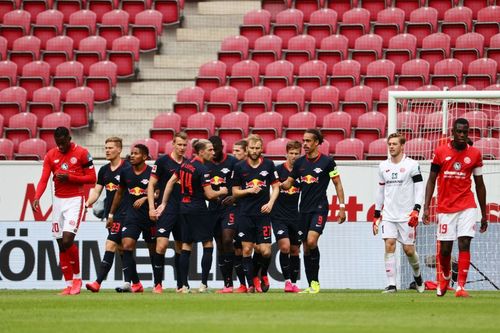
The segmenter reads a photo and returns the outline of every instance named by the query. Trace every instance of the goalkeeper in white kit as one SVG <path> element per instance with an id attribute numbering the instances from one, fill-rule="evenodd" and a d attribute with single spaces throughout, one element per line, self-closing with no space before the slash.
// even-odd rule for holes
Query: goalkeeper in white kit
<path id="1" fill-rule="evenodd" d="M 379 183 L 376 196 L 375 212 L 373 222 L 373 234 L 377 235 L 380 229 L 385 245 L 385 267 L 388 280 L 388 284 L 383 293 L 393 293 L 397 291 L 396 284 L 396 260 L 395 255 L 396 241 L 400 242 L 412 268 L 418 292 L 422 293 L 425 289 L 420 271 L 419 258 L 415 248 L 416 227 L 418 223 L 419 214 L 424 198 L 424 185 L 419 164 L 414 160 L 408 157 L 404 153 L 405 138 L 396 132 L 388 136 L 387 141 L 390 157 L 380 163 L 378 172 Z"/>

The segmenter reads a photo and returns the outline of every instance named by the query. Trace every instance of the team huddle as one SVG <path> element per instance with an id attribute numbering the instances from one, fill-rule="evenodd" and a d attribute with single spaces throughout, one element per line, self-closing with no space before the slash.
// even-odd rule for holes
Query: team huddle
<path id="1" fill-rule="evenodd" d="M 201 283 L 197 291 L 203 293 L 208 291 L 208 279 L 213 261 L 214 239 L 217 245 L 217 263 L 225 284 L 217 293 L 259 293 L 269 291 L 268 269 L 271 262 L 271 237 L 273 232 L 279 249 L 279 262 L 285 283 L 282 289 L 290 293 L 320 293 L 319 271 L 320 263 L 319 239 L 325 227 L 329 212 L 327 189 L 332 181 L 339 202 L 338 223 L 346 221 L 343 185 L 334 159 L 318 152 L 323 139 L 318 129 L 305 130 L 302 143 L 290 140 L 286 146 L 286 162 L 277 165 L 263 156 L 263 141 L 257 134 L 235 143 L 231 155 L 224 153 L 223 141 L 216 136 L 191 142 L 183 131 L 173 137 L 173 151 L 161 157 L 151 167 L 146 162 L 150 153 L 144 144 L 133 145 L 128 160 L 121 159 L 122 141 L 117 136 L 106 139 L 105 152 L 109 163 L 101 167 L 96 178 L 91 156 L 86 150 L 74 144 L 66 128 L 58 128 L 54 134 L 57 146 L 47 154 L 33 207 L 39 209 L 38 202 L 44 191 L 51 173 L 54 173 L 55 193 L 52 229 L 60 249 L 60 263 L 67 286 L 61 294 L 79 294 L 82 286 L 77 248 L 73 241 L 79 227 L 84 208 L 94 205 L 105 188 L 104 214 L 108 231 L 104 255 L 95 281 L 85 284 L 89 291 L 98 292 L 112 266 L 116 251 L 121 254 L 125 284 L 115 289 L 119 292 L 143 292 L 134 256 L 137 241 L 141 236 L 148 245 L 154 280 L 153 293 L 163 293 L 165 255 L 171 233 L 175 243 L 175 275 L 178 293 L 191 293 L 188 276 L 193 243 L 202 242 Z M 452 243 L 458 238 L 460 252 L 457 297 L 469 296 L 464 288 L 470 260 L 470 241 L 474 237 L 476 205 L 470 187 L 473 173 L 482 216 L 481 232 L 486 231 L 487 225 L 485 209 L 486 192 L 481 172 L 482 162 L 480 152 L 467 144 L 468 122 L 458 118 L 453 127 L 453 140 L 437 148 L 424 198 L 424 184 L 418 163 L 404 155 L 404 136 L 391 134 L 387 140 L 390 157 L 380 164 L 373 229 L 374 235 L 380 231 L 385 243 L 385 262 L 388 285 L 384 292 L 396 292 L 396 262 L 394 254 L 397 240 L 401 243 L 414 273 L 417 290 L 423 292 L 424 286 L 415 247 L 416 229 L 422 204 L 424 223 L 429 223 L 429 206 L 438 178 L 438 239 L 441 243 L 439 258 L 442 268 L 437 294 L 442 297 L 446 292 L 451 277 L 450 268 Z M 300 249 L 301 245 L 308 287 L 301 291 L 296 284 L 300 270 Z M 85 203 L 83 194 L 83 184 L 96 184 Z M 192 145 L 193 157 L 185 158 L 188 143 Z M 233 270 L 240 284 L 237 289 L 233 284 Z"/>

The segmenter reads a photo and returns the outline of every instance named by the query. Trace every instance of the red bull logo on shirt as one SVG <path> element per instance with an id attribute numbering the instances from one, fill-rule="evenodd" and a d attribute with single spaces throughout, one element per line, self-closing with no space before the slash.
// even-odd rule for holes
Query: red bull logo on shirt
<path id="1" fill-rule="evenodd" d="M 266 181 L 263 181 L 259 179 L 252 179 L 252 180 L 246 183 L 246 188 L 257 187 L 255 186 L 262 188 L 262 187 L 266 187 Z"/>
<path id="2" fill-rule="evenodd" d="M 210 179 L 210 184 L 215 185 L 221 185 L 226 184 L 226 182 L 225 177 L 215 176 Z"/>
<path id="3" fill-rule="evenodd" d="M 285 194 L 291 195 L 295 194 L 300 193 L 300 188 L 298 188 L 294 186 L 293 186 L 287 190 L 280 190 L 280 193 L 287 193 Z"/>
<path id="4" fill-rule="evenodd" d="M 147 193 L 147 189 L 143 189 L 139 187 L 135 187 L 128 190 L 130 195 L 137 196 L 146 195 Z"/>
<path id="5" fill-rule="evenodd" d="M 109 182 L 111 183 L 106 184 L 105 188 L 106 188 L 107 191 L 114 191 L 118 190 L 119 186 L 116 184 Z"/>
<path id="6" fill-rule="evenodd" d="M 318 183 L 319 181 L 319 177 L 315 177 L 311 175 L 305 175 L 307 176 L 302 176 L 300 177 L 300 181 L 303 183 L 311 184 L 314 183 Z"/>

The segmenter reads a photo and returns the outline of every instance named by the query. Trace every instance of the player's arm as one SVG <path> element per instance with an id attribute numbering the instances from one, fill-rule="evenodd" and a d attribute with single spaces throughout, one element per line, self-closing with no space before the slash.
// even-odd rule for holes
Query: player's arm
<path id="1" fill-rule="evenodd" d="M 221 196 L 225 195 L 228 193 L 228 189 L 226 187 L 222 187 L 217 191 L 213 190 L 210 183 L 205 183 L 204 185 L 203 183 L 203 188 L 205 197 L 209 200 L 214 200 L 220 197 Z"/>
<path id="2" fill-rule="evenodd" d="M 267 214 L 271 212 L 274 205 L 279 195 L 280 191 L 280 184 L 278 179 L 276 182 L 272 183 L 272 191 L 269 202 L 262 206 L 261 211 L 262 213 L 266 213 Z"/>
<path id="3" fill-rule="evenodd" d="M 101 194 L 104 187 L 100 184 L 96 184 L 94 188 L 93 188 L 89 191 L 89 195 L 85 204 L 86 208 L 90 207 L 91 206 L 97 201 Z"/>
<path id="4" fill-rule="evenodd" d="M 122 200 L 125 189 L 125 187 L 121 186 L 120 186 L 116 192 L 111 205 L 106 226 L 108 228 L 110 228 L 113 223 L 114 219 L 114 214 L 118 208 Z"/>
<path id="5" fill-rule="evenodd" d="M 480 232 L 482 233 L 486 231 L 488 226 L 486 206 L 486 189 L 483 178 L 482 173 L 482 168 L 480 167 L 473 170 L 475 186 L 476 193 L 479 204 L 481 211 L 481 223 Z"/>
<path id="6" fill-rule="evenodd" d="M 243 190 L 240 186 L 233 186 L 232 189 L 233 196 L 237 199 L 245 196 L 251 194 L 256 194 L 260 192 L 261 190 L 262 189 L 258 186 L 254 186 Z"/>
<path id="7" fill-rule="evenodd" d="M 372 229 L 373 235 L 377 235 L 378 233 L 379 226 L 382 219 L 382 217 L 381 212 L 384 204 L 385 182 L 385 181 L 380 172 L 380 167 L 379 170 L 379 181 L 375 195 L 375 208 Z"/>
<path id="8" fill-rule="evenodd" d="M 162 214 L 166 206 L 175 184 L 179 179 L 177 175 L 177 173 L 174 173 L 169 180 L 166 185 L 160 205 L 157 207 L 156 211 L 156 215 L 159 216 Z M 148 191 L 148 197 L 149 195 L 149 189 Z"/>
<path id="9" fill-rule="evenodd" d="M 429 224 L 430 222 L 430 211 L 429 209 L 432 198 L 434 192 L 436 180 L 441 168 L 439 164 L 432 163 L 428 181 L 427 182 L 425 190 L 424 211 L 423 216 L 423 220 L 424 224 Z"/>
<path id="10" fill-rule="evenodd" d="M 284 190 L 289 190 L 292 186 L 294 184 L 294 180 L 296 180 L 292 177 L 290 175 L 287 179 L 280 184 L 279 187 L 280 188 Z"/>
<path id="11" fill-rule="evenodd" d="M 32 204 L 32 207 L 34 211 L 38 211 L 39 209 L 39 201 L 45 190 L 51 173 L 51 169 L 49 160 L 48 156 L 45 156 L 42 170 L 42 174 L 37 185 L 36 191 L 35 198 Z"/>
<path id="12" fill-rule="evenodd" d="M 339 218 L 338 223 L 340 224 L 344 223 L 346 219 L 345 206 L 345 199 L 343 186 L 340 177 L 340 175 L 335 165 L 334 167 L 329 173 L 329 175 L 335 187 L 339 203 Z"/>
<path id="13" fill-rule="evenodd" d="M 87 152 L 85 159 L 82 163 L 83 175 L 66 174 L 60 174 L 56 176 L 63 177 L 67 175 L 67 181 L 72 183 L 81 184 L 95 184 L 97 179 L 95 170 L 92 159 Z M 64 181 L 63 179 L 60 180 Z"/>
<path id="14" fill-rule="evenodd" d="M 415 173 L 412 177 L 414 188 L 414 196 L 415 202 L 414 207 L 412 211 L 409 216 L 409 220 L 408 225 L 411 227 L 416 227 L 418 224 L 418 219 L 421 208 L 423 203 L 424 193 L 424 187 L 423 178 L 421 174 L 418 165 Z"/>
<path id="15" fill-rule="evenodd" d="M 158 181 L 157 176 L 152 174 L 150 177 L 147 189 L 147 199 L 149 207 L 149 218 L 153 221 L 157 219 L 157 214 L 155 206 L 155 196 L 154 194 L 156 185 Z"/>

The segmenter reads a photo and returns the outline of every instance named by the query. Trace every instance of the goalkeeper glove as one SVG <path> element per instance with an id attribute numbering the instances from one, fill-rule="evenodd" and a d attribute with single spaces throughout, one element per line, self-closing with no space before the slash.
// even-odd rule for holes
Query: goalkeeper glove
<path id="1" fill-rule="evenodd" d="M 420 209 L 420 205 L 417 204 L 412 211 L 409 216 L 409 220 L 408 225 L 411 227 L 415 227 L 418 225 L 418 221 Z"/>
<path id="2" fill-rule="evenodd" d="M 373 235 L 377 235 L 378 233 L 378 228 L 380 223 L 382 219 L 382 218 L 381 214 L 379 210 L 375 210 L 372 227 Z"/>

